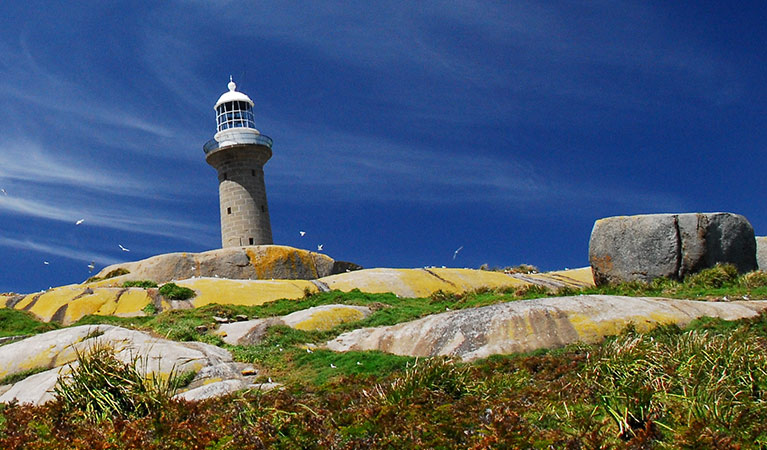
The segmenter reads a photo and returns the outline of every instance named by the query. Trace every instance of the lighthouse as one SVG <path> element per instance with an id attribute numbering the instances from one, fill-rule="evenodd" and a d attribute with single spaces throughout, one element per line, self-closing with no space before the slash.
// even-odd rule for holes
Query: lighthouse
<path id="1" fill-rule="evenodd" d="M 216 169 L 218 175 L 222 242 L 222 248 L 239 246 L 273 244 L 264 178 L 263 166 L 272 157 L 272 139 L 260 133 L 255 127 L 253 110 L 254 102 L 245 94 L 236 90 L 237 86 L 229 77 L 228 91 L 221 95 L 214 107 L 216 114 L 217 131 L 213 139 L 207 142 L 203 147 L 206 157 L 206 162 Z"/>

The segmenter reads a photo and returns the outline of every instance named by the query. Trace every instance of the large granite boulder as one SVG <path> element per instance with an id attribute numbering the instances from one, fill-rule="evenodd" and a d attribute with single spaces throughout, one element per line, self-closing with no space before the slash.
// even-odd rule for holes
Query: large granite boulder
<path id="1" fill-rule="evenodd" d="M 577 342 L 595 343 L 607 336 L 620 333 L 630 323 L 640 332 L 645 332 L 661 324 L 674 324 L 684 326 L 700 316 L 717 317 L 727 320 L 754 317 L 767 308 L 767 301 L 712 302 L 598 295 L 588 296 L 576 296 L 517 301 L 436 314 L 412 321 L 391 326 L 359 329 L 345 333 L 326 343 L 328 349 L 336 351 L 354 351 L 377 350 L 402 355 L 426 357 L 440 355 L 457 357 L 469 361 L 494 355 L 527 352 L 544 348 L 554 348 Z"/>
<path id="2" fill-rule="evenodd" d="M 687 214 L 661 214 L 613 217 L 597 220 L 593 228 L 589 246 L 589 258 L 596 285 L 640 280 L 648 282 L 656 278 L 663 277 L 680 280 L 686 276 L 719 263 L 729 263 L 735 265 L 740 273 L 756 270 L 756 244 L 753 228 L 744 216 L 728 213 L 691 213 Z"/>
<path id="3" fill-rule="evenodd" d="M 310 280 L 361 268 L 351 263 L 337 262 L 323 254 L 291 247 L 275 245 L 252 246 L 224 248 L 200 253 L 172 253 L 159 255 L 139 261 L 114 264 L 103 269 L 95 277 L 101 279 L 117 273 L 122 268 L 130 273 L 115 277 L 114 281 L 124 282 L 130 280 L 150 280 L 160 283 L 197 277 L 215 277 L 231 279 L 256 280 L 282 279 L 287 280 L 297 279 Z"/>

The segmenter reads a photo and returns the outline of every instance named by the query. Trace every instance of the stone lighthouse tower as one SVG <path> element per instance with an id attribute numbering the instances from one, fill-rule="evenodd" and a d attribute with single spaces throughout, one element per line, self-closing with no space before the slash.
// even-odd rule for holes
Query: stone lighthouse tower
<path id="1" fill-rule="evenodd" d="M 203 148 L 206 155 L 206 162 L 217 170 L 219 186 L 222 247 L 228 247 L 269 244 L 273 243 L 264 179 L 263 165 L 272 157 L 272 139 L 260 133 L 255 127 L 253 111 L 254 103 L 248 96 L 236 90 L 236 85 L 230 78 L 228 89 L 218 100 L 215 105 L 217 124 L 217 131 L 213 139 L 206 143 Z"/>

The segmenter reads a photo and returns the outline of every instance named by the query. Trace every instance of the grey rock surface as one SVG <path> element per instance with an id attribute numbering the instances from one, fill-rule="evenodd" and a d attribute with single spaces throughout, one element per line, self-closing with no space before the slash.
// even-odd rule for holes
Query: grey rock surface
<path id="1" fill-rule="evenodd" d="M 320 330 L 328 330 L 342 323 L 361 320 L 369 316 L 372 311 L 368 308 L 363 306 L 336 304 L 332 304 L 309 308 L 282 316 L 229 323 L 220 325 L 216 332 L 229 345 L 254 345 L 259 343 L 262 339 L 269 327 L 280 325 L 288 326 L 292 328 L 315 331 Z"/>
<path id="2" fill-rule="evenodd" d="M 649 282 L 656 278 L 663 277 L 680 280 L 686 276 L 719 263 L 732 263 L 742 274 L 756 269 L 756 243 L 752 226 L 743 216 L 729 213 L 693 213 L 689 214 L 662 214 L 610 217 L 596 221 L 592 231 L 589 246 L 589 259 L 596 285 L 639 280 Z"/>
<path id="3" fill-rule="evenodd" d="M 758 269 L 762 271 L 767 271 L 767 237 L 759 236 L 761 237 L 756 237 L 757 261 Z"/>
<path id="4" fill-rule="evenodd" d="M 139 261 L 114 264 L 103 269 L 95 276 L 102 278 L 116 269 L 127 269 L 129 274 L 115 277 L 115 281 L 123 282 L 130 280 L 149 280 L 160 283 L 197 277 L 215 277 L 233 279 L 300 279 L 311 280 L 335 274 L 334 270 L 346 270 L 350 263 L 338 264 L 331 258 L 323 254 L 285 246 L 273 245 L 261 245 L 259 246 L 232 247 L 199 253 L 172 253 L 159 255 Z"/>
<path id="5" fill-rule="evenodd" d="M 647 331 L 661 324 L 675 324 L 682 326 L 701 316 L 717 317 L 730 320 L 755 316 L 767 308 L 767 301 L 712 302 L 653 298 L 594 295 L 535 299 L 498 304 L 479 308 L 472 308 L 433 315 L 413 321 L 390 326 L 360 329 L 345 333 L 325 344 L 328 349 L 336 351 L 363 350 L 377 350 L 401 355 L 416 356 L 450 355 L 469 361 L 494 355 L 527 352 L 543 348 L 554 348 L 577 342 L 596 343 L 606 336 L 618 334 L 631 322 L 639 332 Z"/>

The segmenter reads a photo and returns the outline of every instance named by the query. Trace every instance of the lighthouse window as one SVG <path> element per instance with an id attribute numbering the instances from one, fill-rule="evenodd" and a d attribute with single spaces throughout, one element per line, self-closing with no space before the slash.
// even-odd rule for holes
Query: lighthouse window
<path id="1" fill-rule="evenodd" d="M 231 214 L 232 212 L 232 211 L 231 207 L 227 207 L 227 214 Z"/>
<path id="2" fill-rule="evenodd" d="M 261 205 L 261 211 L 264 212 L 265 212 L 265 206 L 263 205 Z"/>
<path id="3" fill-rule="evenodd" d="M 224 130 L 237 127 L 251 128 L 255 128 L 254 118 L 252 108 L 249 103 L 242 101 L 236 101 L 220 105 L 217 110 L 217 121 L 218 131 Z"/>
<path id="4" fill-rule="evenodd" d="M 256 176 L 255 170 L 253 168 L 252 170 L 251 173 L 252 171 L 252 176 Z"/>
<path id="5" fill-rule="evenodd" d="M 254 245 L 254 238 L 249 238 L 249 245 Z"/>

